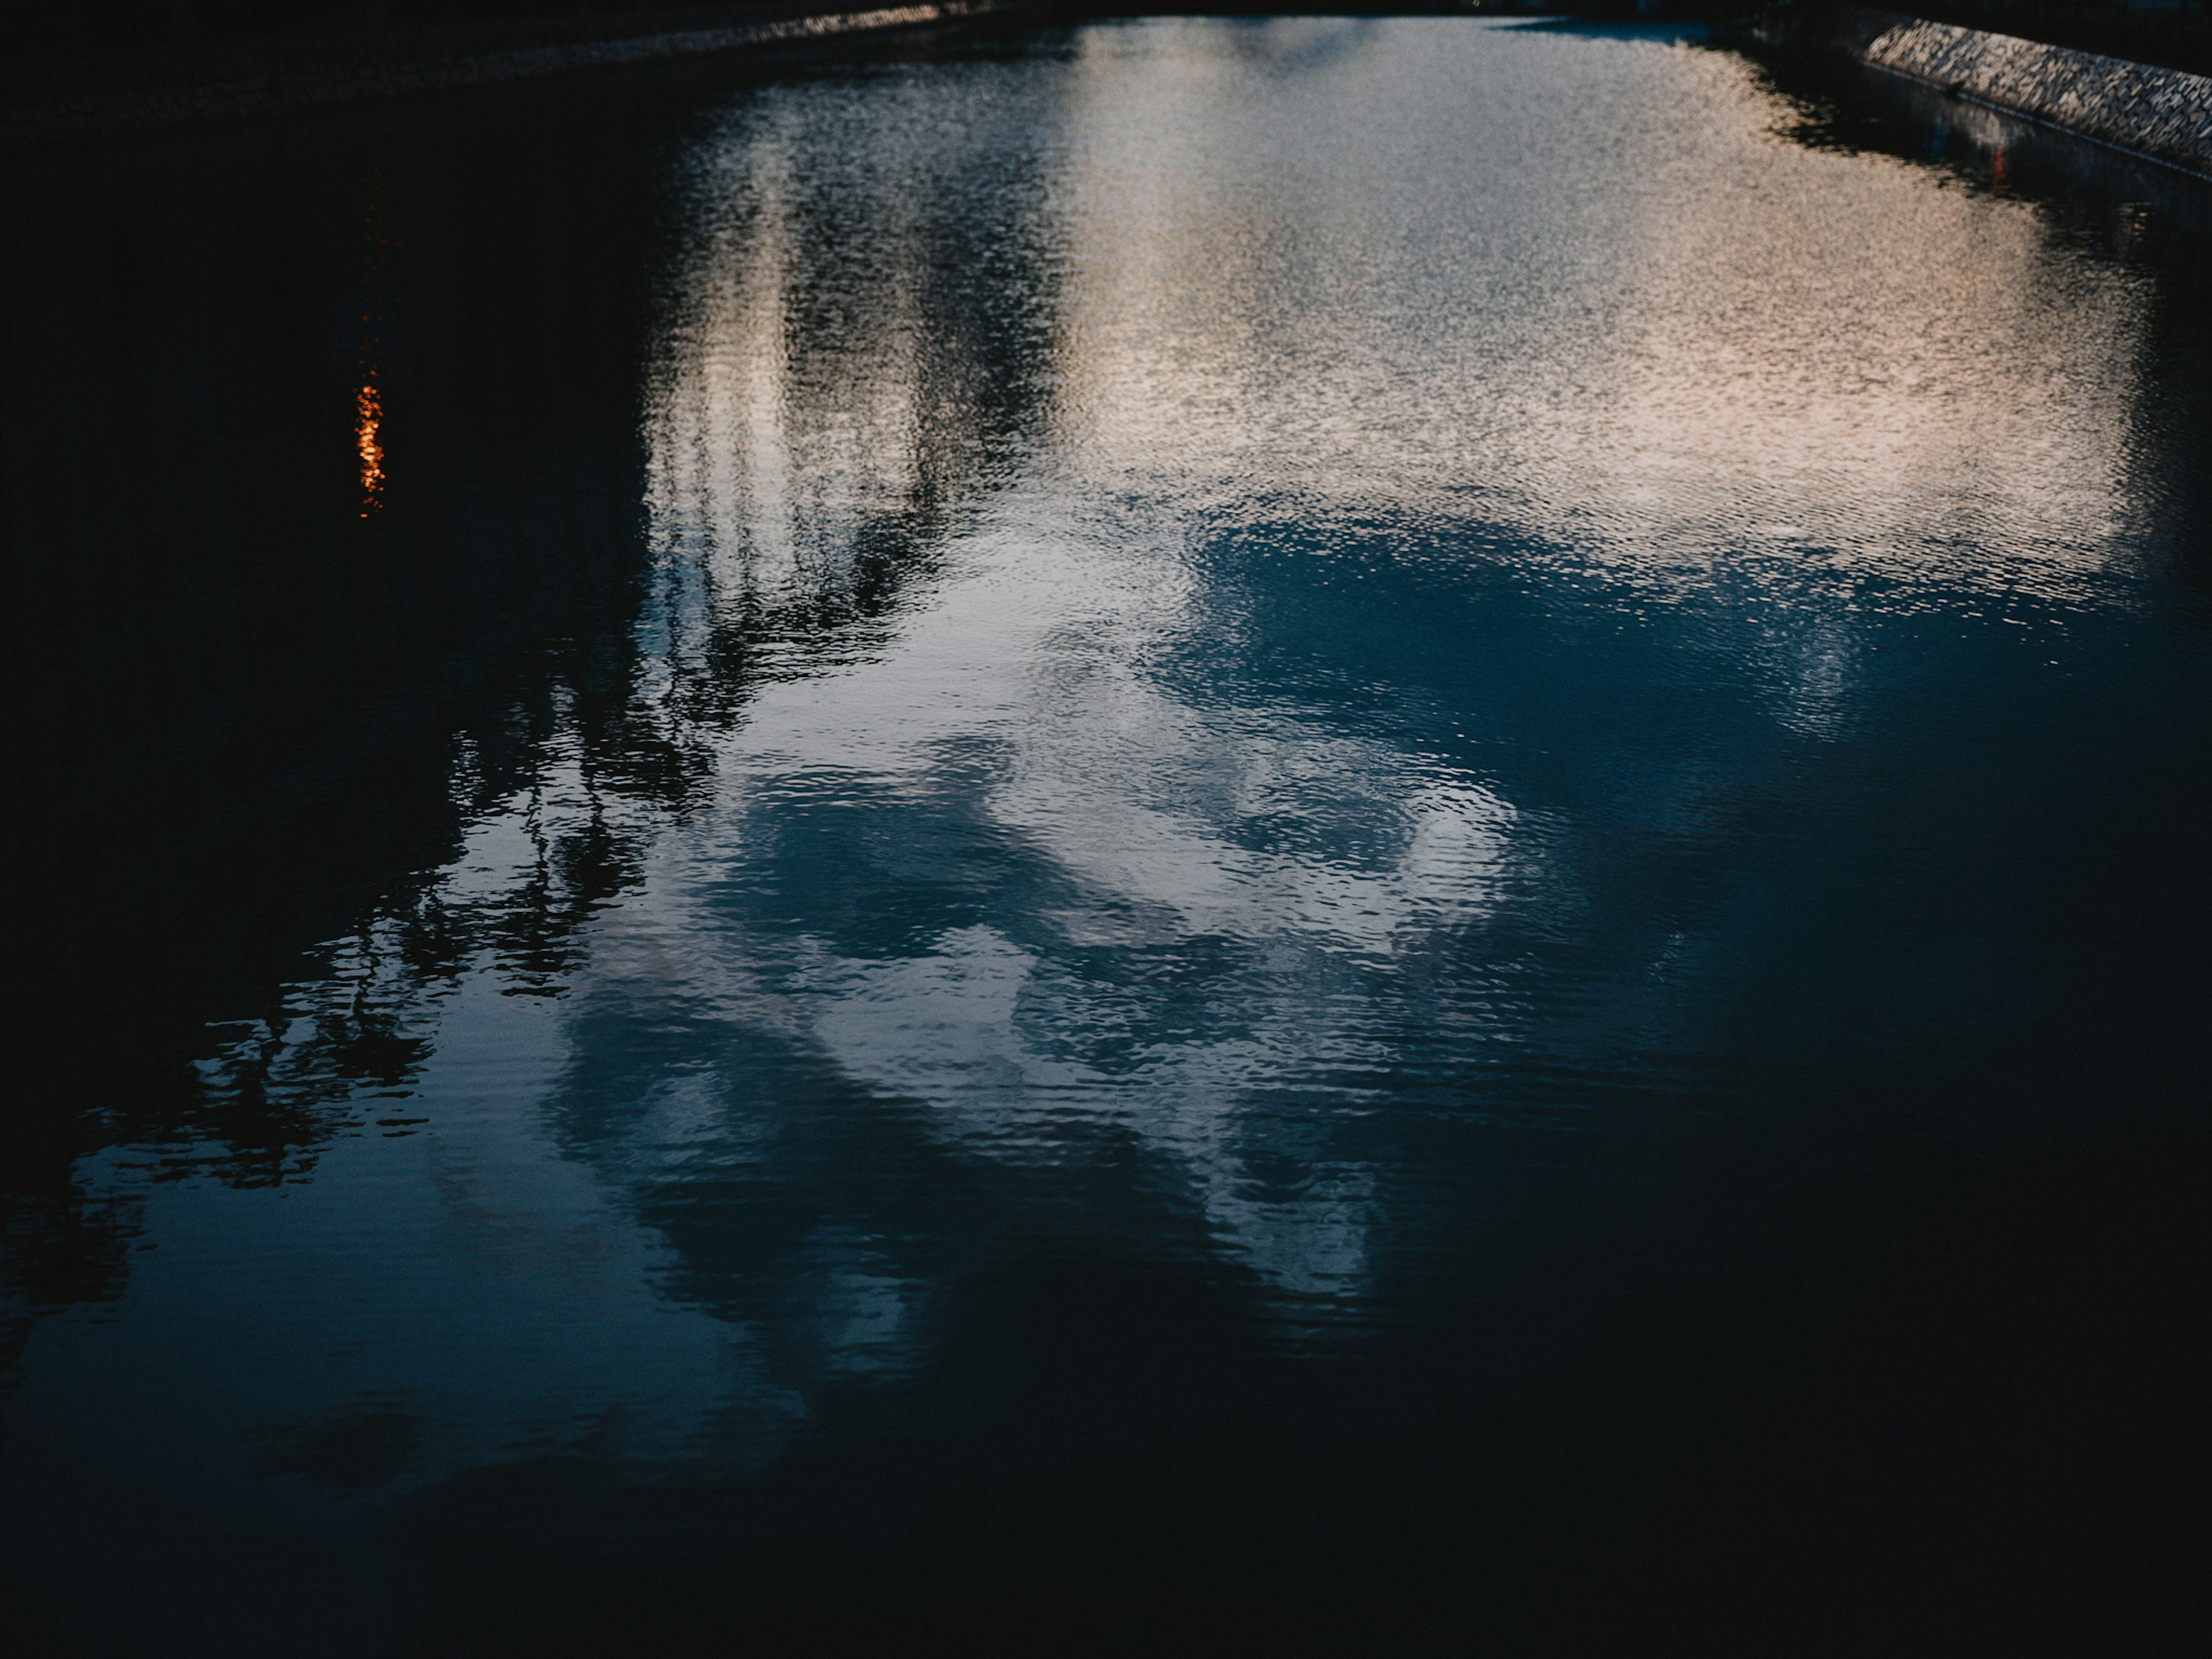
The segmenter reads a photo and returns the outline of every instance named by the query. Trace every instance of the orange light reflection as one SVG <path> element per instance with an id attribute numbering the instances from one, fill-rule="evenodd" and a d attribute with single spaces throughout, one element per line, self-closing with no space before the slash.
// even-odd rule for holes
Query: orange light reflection
<path id="1" fill-rule="evenodd" d="M 378 439 L 381 414 L 380 400 L 373 380 L 357 390 L 356 445 L 360 460 L 360 477 L 362 496 L 362 517 L 366 518 L 378 507 L 384 481 L 383 451 Z"/>

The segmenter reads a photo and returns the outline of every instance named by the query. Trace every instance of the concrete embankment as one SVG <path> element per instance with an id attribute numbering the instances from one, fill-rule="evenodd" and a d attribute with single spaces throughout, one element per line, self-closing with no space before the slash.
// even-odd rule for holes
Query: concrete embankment
<path id="1" fill-rule="evenodd" d="M 483 86 L 584 70 L 627 68 L 723 55 L 786 52 L 815 42 L 927 27 L 996 14 L 1039 10 L 1032 0 L 935 0 L 869 9 L 841 9 L 816 4 L 754 5 L 610 19 L 250 42 L 192 52 L 46 63 L 17 61 L 0 75 L 0 152 L 15 152 L 361 100 Z"/>
<path id="2" fill-rule="evenodd" d="M 1856 6 L 1811 6 L 1771 15 L 1749 30 L 1754 40 L 1774 49 L 1840 57 L 1966 100 L 2212 180 L 2212 78 Z"/>

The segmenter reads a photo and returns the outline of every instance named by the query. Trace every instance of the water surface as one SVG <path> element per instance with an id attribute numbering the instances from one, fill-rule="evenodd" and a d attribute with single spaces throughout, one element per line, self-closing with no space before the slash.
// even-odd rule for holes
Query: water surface
<path id="1" fill-rule="evenodd" d="M 1993 1613 L 2154 1605 L 2180 1559 L 2118 1509 L 2189 1478 L 2167 1443 L 2202 1230 L 2206 771 L 2212 730 L 2203 337 L 2186 271 L 2131 257 L 2126 201 L 2018 196 L 1973 146 L 1850 144 L 1747 61 L 1668 31 L 1302 19 L 1149 21 L 936 46 L 862 63 L 558 87 L 109 152 L 15 177 L 4 406 L 15 884 L 0 1496 L 21 1626 L 62 1652 L 811 1651 L 834 1631 L 901 1647 L 1336 1644 L 1443 1617 L 1454 1645 L 1576 1649 L 1596 1625 L 1700 1648 L 1956 1638 Z"/>

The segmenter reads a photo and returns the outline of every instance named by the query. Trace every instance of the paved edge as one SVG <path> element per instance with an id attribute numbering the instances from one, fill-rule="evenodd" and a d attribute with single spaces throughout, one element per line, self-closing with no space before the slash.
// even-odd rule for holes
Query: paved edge
<path id="1" fill-rule="evenodd" d="M 1959 97 L 2212 180 L 2212 77 L 1860 7 L 1840 5 L 1805 9 L 1762 20 L 1747 31 L 1754 40 L 1771 47 L 1839 55 Z"/>
<path id="2" fill-rule="evenodd" d="M 1021 0 L 928 0 L 875 9 L 832 12 L 745 24 L 424 55 L 405 51 L 337 64 L 295 65 L 273 54 L 259 63 L 245 52 L 216 75 L 168 87 L 46 99 L 10 98 L 0 106 L 0 153 L 33 152 L 89 140 L 131 136 L 220 120 L 362 100 L 485 86 L 582 70 L 634 67 L 757 49 L 793 46 L 836 37 L 915 28 L 999 13 L 1036 9 Z"/>

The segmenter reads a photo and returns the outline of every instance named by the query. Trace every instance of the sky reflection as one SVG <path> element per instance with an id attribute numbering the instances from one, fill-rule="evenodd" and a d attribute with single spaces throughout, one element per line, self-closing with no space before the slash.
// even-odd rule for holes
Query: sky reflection
<path id="1" fill-rule="evenodd" d="M 325 357 L 292 380 L 357 420 L 331 437 L 328 502 L 208 507 L 190 549 L 267 544 L 282 574 L 303 524 L 360 532 L 296 580 L 300 665 L 206 707 L 225 732 L 320 697 L 349 714 L 185 823 L 222 845 L 337 776 L 359 842 L 283 833 L 284 860 L 216 880 L 184 858 L 149 891 L 333 893 L 230 934 L 181 925 L 152 990 L 84 945 L 70 999 L 124 1011 L 186 1097 L 57 1082 L 90 1138 L 46 1204 L 114 1217 L 95 1293 L 43 1298 L 27 1333 L 1 1474 L 11 1503 L 55 1506 L 57 1555 L 95 1528 L 217 1624 L 240 1539 L 336 1540 L 322 1607 L 358 1609 L 362 1651 L 391 1629 L 407 1515 L 538 1513 L 501 1482 L 592 1479 L 686 1495 L 731 1536 L 774 1472 L 998 1458 L 1183 1456 L 1261 1366 L 1374 1361 L 1394 1380 L 1322 1413 L 1336 1425 L 1606 1370 L 1618 1310 L 1710 1306 L 1728 1330 L 1774 1262 L 1814 1286 L 1864 1243 L 1830 1187 L 1904 1149 L 2008 1146 L 2074 1109 L 2075 1080 L 2118 1049 L 2152 1082 L 2193 1074 L 2171 1033 L 2189 899 L 2117 933 L 2111 883 L 2172 878 L 2182 813 L 2145 781 L 2201 748 L 2202 657 L 2170 645 L 2187 607 L 2152 574 L 2187 556 L 2151 485 L 2196 429 L 2157 401 L 2157 280 L 2054 235 L 2047 210 L 1898 160 L 1791 143 L 1789 107 L 1745 61 L 1653 31 L 1579 33 L 1450 21 L 1292 19 L 1221 27 L 1162 20 L 722 89 L 575 156 L 484 225 L 467 210 L 520 176 L 393 155 L 368 238 L 392 313 L 373 361 L 338 296 L 358 293 L 359 226 L 326 239 Z M 409 388 L 406 488 L 382 493 L 381 386 Z M 148 678 L 118 730 L 170 719 L 158 684 L 225 684 L 221 663 Z M 185 1504 L 213 1517 L 193 1550 L 161 1555 Z"/>

